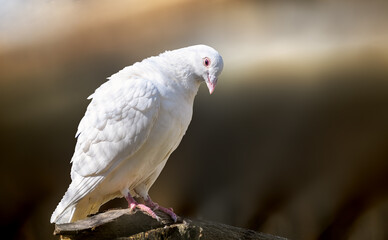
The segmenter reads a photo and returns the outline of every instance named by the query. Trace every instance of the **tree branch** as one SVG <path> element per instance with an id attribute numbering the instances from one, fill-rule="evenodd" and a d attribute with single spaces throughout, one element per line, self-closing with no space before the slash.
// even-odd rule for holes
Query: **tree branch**
<path id="1" fill-rule="evenodd" d="M 120 209 L 118 210 L 112 210 L 91 216 L 85 219 L 73 223 L 61 224 L 55 225 L 54 235 L 58 235 L 63 239 L 67 239 L 76 240 L 81 239 L 85 240 L 90 239 L 102 240 L 105 239 L 118 239 L 122 240 L 127 239 L 135 240 L 146 239 L 199 239 L 204 240 L 213 239 L 225 239 L 223 240 L 242 239 L 275 240 L 287 240 L 284 238 L 270 235 L 219 223 L 202 220 L 193 220 L 179 217 L 177 223 L 173 223 L 169 216 L 160 211 L 156 211 L 161 218 L 159 222 L 150 216 L 140 211 L 131 212 L 127 209 Z"/>

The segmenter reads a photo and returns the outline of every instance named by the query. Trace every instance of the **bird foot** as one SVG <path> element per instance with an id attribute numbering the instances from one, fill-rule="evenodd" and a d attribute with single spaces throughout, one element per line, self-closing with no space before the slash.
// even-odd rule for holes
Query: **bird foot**
<path id="1" fill-rule="evenodd" d="M 149 196 L 144 200 L 145 204 L 141 204 L 136 201 L 130 194 L 128 191 L 127 193 L 123 194 L 125 197 L 128 203 L 128 207 L 131 212 L 136 208 L 143 212 L 147 214 L 158 221 L 160 221 L 160 217 L 158 217 L 154 210 L 158 210 L 165 213 L 170 216 L 173 221 L 177 223 L 177 215 L 174 213 L 172 208 L 166 208 L 158 205 L 157 203 L 153 202 Z"/>
<path id="2" fill-rule="evenodd" d="M 153 210 L 149 207 L 143 204 L 139 204 L 130 194 L 129 191 L 125 196 L 126 199 L 128 203 L 128 207 L 131 212 L 133 212 L 135 208 L 136 208 L 150 216 L 158 221 L 160 221 L 160 219 Z"/>
<path id="3" fill-rule="evenodd" d="M 152 201 L 149 195 L 147 200 L 145 200 L 145 204 L 150 208 L 154 210 L 159 210 L 165 213 L 170 216 L 173 221 L 176 222 L 177 222 L 177 215 L 174 213 L 172 208 L 167 208 L 160 206 L 156 203 Z"/>
<path id="4" fill-rule="evenodd" d="M 177 215 L 174 213 L 172 208 L 167 208 L 160 206 L 156 206 L 158 207 L 153 210 L 159 210 L 165 213 L 170 216 L 173 220 L 175 222 L 177 222 Z"/>
<path id="5" fill-rule="evenodd" d="M 135 208 L 136 208 L 141 211 L 145 213 L 158 221 L 160 221 L 160 219 L 152 209 L 143 204 L 136 203 L 132 203 L 128 205 L 130 212 L 134 212 Z"/>
<path id="6" fill-rule="evenodd" d="M 133 211 L 137 204 L 138 203 L 130 203 L 128 206 L 129 210 L 132 212 Z"/>
<path id="7" fill-rule="evenodd" d="M 147 214 L 158 221 L 160 221 L 160 219 L 152 209 L 147 206 L 143 204 L 138 204 L 137 203 L 136 208 L 143 212 Z"/>

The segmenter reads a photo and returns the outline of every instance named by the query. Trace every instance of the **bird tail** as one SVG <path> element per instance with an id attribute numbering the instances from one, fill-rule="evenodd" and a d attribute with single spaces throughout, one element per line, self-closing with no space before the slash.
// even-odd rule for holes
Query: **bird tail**
<path id="1" fill-rule="evenodd" d="M 86 218 L 90 214 L 98 211 L 100 205 L 96 204 L 92 204 L 84 199 L 83 198 L 94 190 L 96 186 L 102 179 L 102 177 L 90 177 L 84 178 L 78 175 L 73 179 L 73 180 L 65 194 L 53 213 L 49 222 L 53 223 L 60 224 L 73 222 L 80 219 Z"/>
<path id="2" fill-rule="evenodd" d="M 53 223 L 59 224 L 66 223 L 70 223 L 76 209 L 76 204 L 72 204 L 72 205 L 67 204 L 68 192 L 69 192 L 68 190 L 56 208 L 51 217 L 50 222 Z"/>

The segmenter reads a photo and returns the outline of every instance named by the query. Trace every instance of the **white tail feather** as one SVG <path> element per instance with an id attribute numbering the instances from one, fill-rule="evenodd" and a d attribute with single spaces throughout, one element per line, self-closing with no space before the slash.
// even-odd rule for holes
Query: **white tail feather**
<path id="1" fill-rule="evenodd" d="M 74 173 L 73 180 L 65 194 L 53 213 L 51 217 L 50 222 L 59 224 L 64 223 L 68 223 L 72 222 L 81 218 L 85 218 L 89 214 L 98 211 L 99 205 L 97 208 L 93 205 L 87 206 L 90 204 L 84 204 L 81 199 L 93 191 L 98 183 L 100 183 L 103 178 L 102 176 L 93 177 L 89 177 L 85 178 L 77 174 Z"/>

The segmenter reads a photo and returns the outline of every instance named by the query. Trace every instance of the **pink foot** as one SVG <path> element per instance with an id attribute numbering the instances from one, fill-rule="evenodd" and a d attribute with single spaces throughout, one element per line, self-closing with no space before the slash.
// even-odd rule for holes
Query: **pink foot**
<path id="1" fill-rule="evenodd" d="M 174 213 L 172 208 L 167 208 L 160 206 L 156 203 L 152 201 L 150 197 L 148 195 L 148 199 L 145 200 L 145 205 L 154 210 L 159 210 L 167 214 L 172 218 L 174 222 L 177 222 L 177 215 Z"/>
<path id="2" fill-rule="evenodd" d="M 160 220 L 160 219 L 152 209 L 147 206 L 143 204 L 138 204 L 136 207 L 140 210 L 146 213 L 158 221 Z"/>
<path id="3" fill-rule="evenodd" d="M 129 211 L 134 211 L 132 210 L 136 207 L 137 203 L 132 203 L 128 205 L 128 208 L 131 210 Z"/>
<path id="4" fill-rule="evenodd" d="M 138 208 L 140 211 L 144 212 L 149 215 L 153 218 L 159 221 L 160 219 L 152 209 L 151 211 L 151 208 L 143 204 L 141 204 L 137 203 L 135 199 L 128 193 L 125 197 L 128 203 L 128 208 L 129 208 L 131 212 L 132 210 L 133 212 L 134 208 Z"/>

